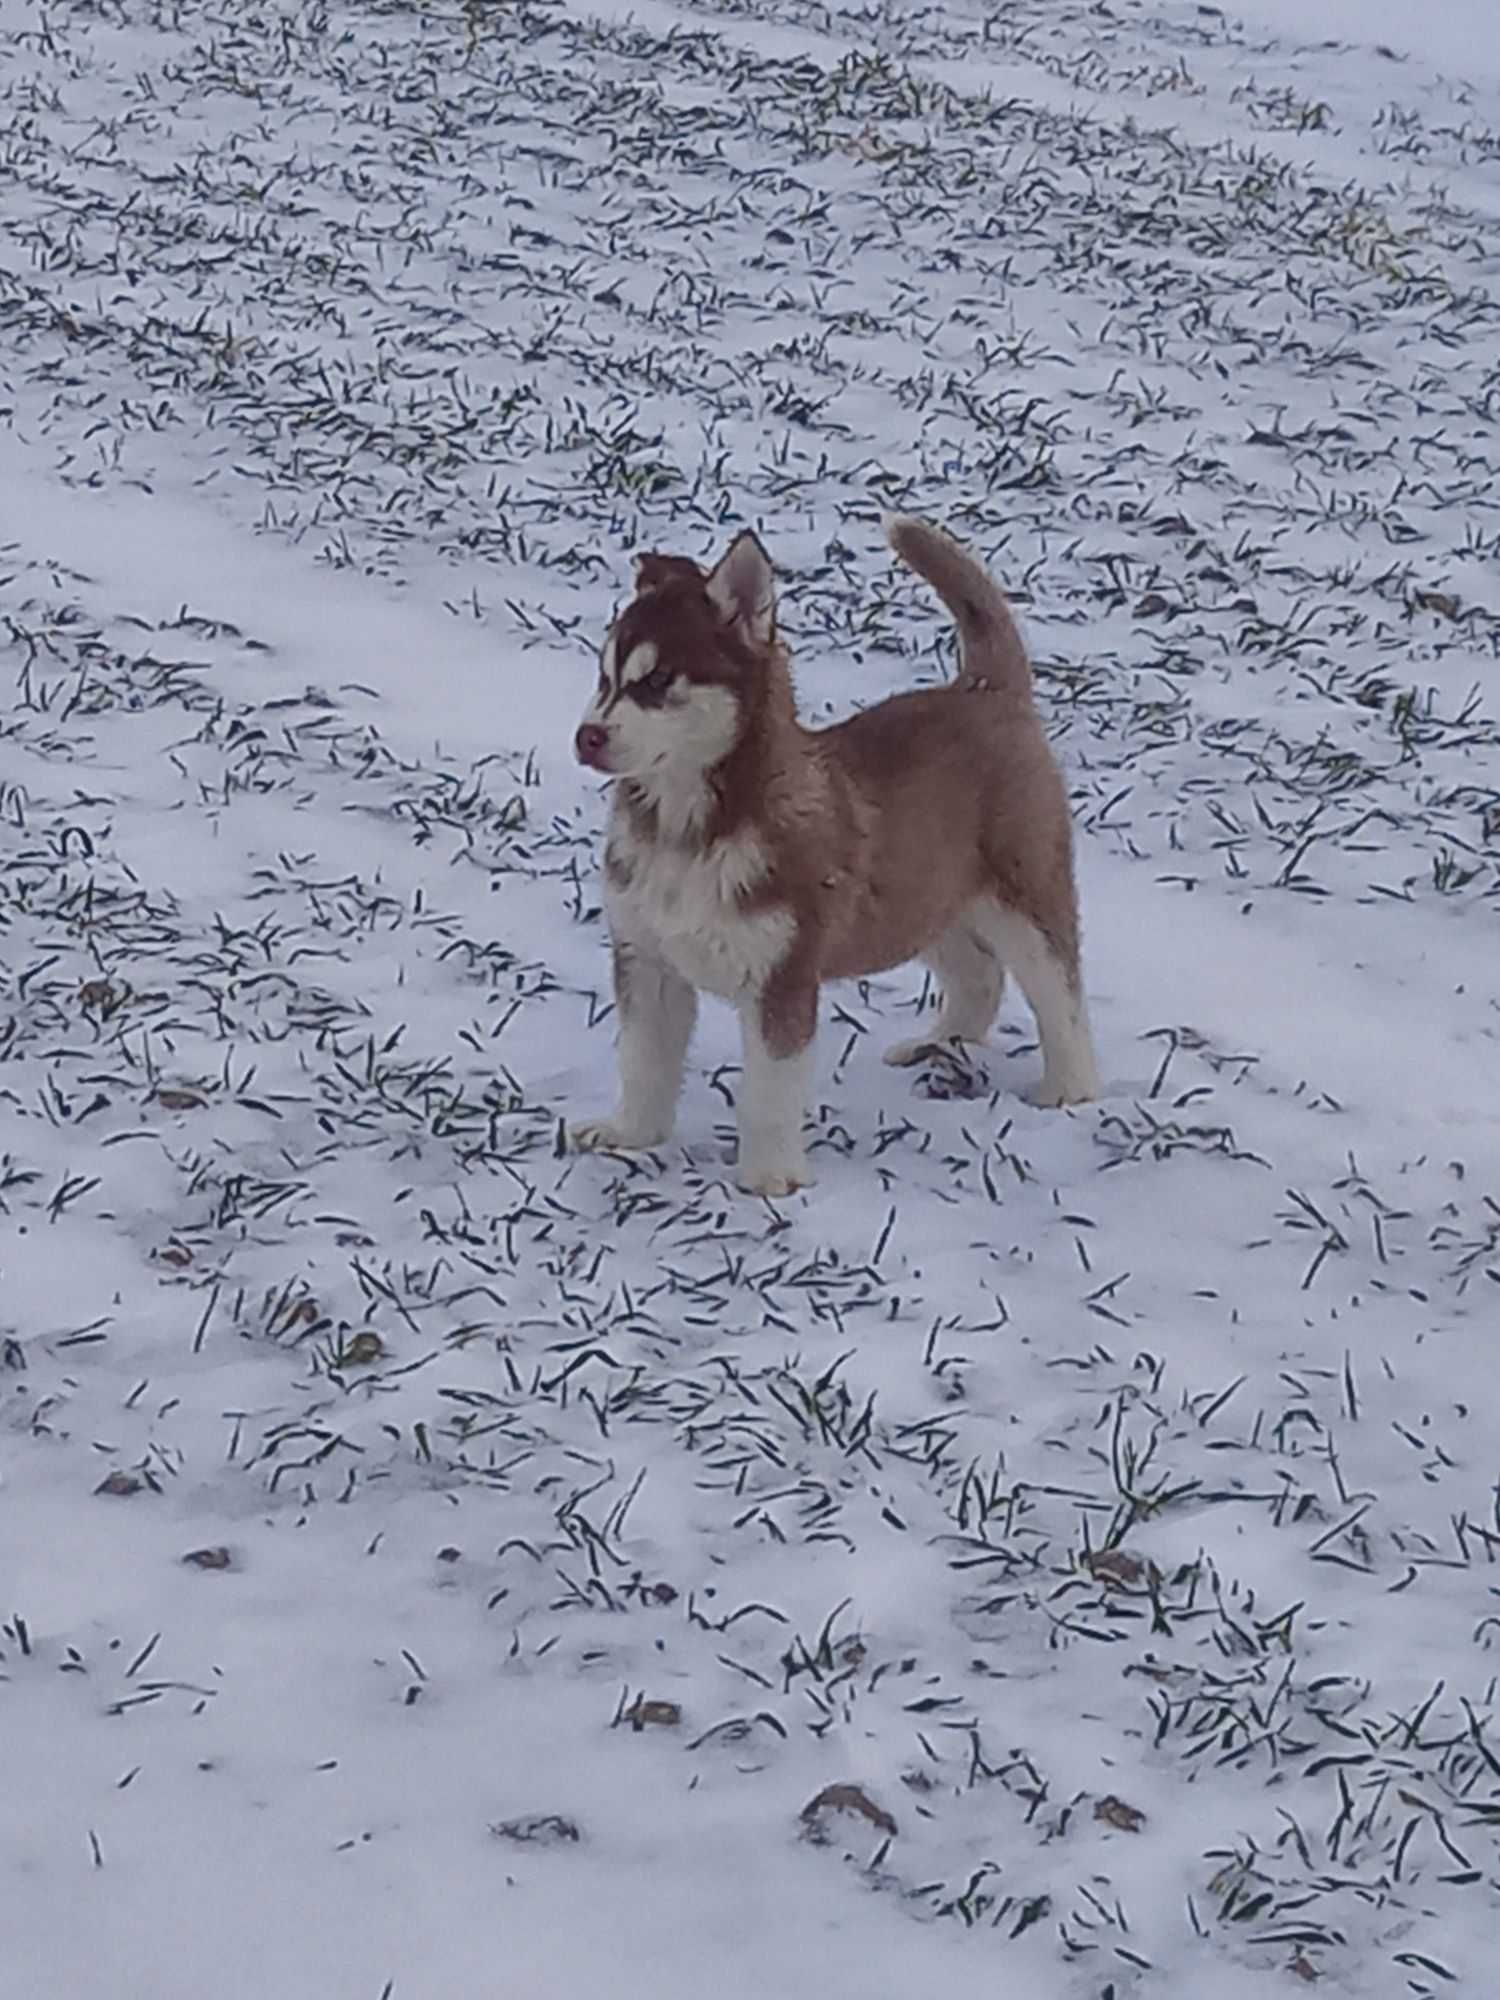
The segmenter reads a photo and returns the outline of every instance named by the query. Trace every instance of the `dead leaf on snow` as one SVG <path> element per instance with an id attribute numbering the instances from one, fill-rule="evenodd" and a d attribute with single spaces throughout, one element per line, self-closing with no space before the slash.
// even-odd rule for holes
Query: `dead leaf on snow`
<path id="1" fill-rule="evenodd" d="M 96 978 L 83 983 L 79 990 L 79 1002 L 84 1009 L 107 1014 L 118 1010 L 128 996 L 129 988 L 116 985 L 107 978 Z"/>
<path id="2" fill-rule="evenodd" d="M 116 1469 L 107 1475 L 93 1491 L 98 1494 L 120 1497 L 129 1497 L 143 1490 L 143 1481 L 138 1477 L 121 1469 Z"/>
<path id="3" fill-rule="evenodd" d="M 1096 1801 L 1093 1814 L 1095 1820 L 1109 1825 L 1119 1830 L 1134 1833 L 1139 1832 L 1146 1823 L 1146 1814 L 1141 1810 L 1110 1794 Z"/>
<path id="4" fill-rule="evenodd" d="M 1458 621 L 1461 614 L 1460 601 L 1453 594 L 1435 590 L 1421 590 L 1416 592 L 1413 601 L 1417 608 L 1435 613 L 1452 622 Z"/>
<path id="5" fill-rule="evenodd" d="M 827 1837 L 822 1832 L 822 1815 L 834 1811 L 851 1812 L 863 1818 L 887 1836 L 895 1836 L 898 1830 L 896 1820 L 858 1785 L 846 1782 L 826 1786 L 803 1808 L 800 1818 L 812 1838 Z"/>
<path id="6" fill-rule="evenodd" d="M 1144 1559 L 1122 1547 L 1115 1547 L 1090 1554 L 1084 1558 L 1085 1565 L 1093 1576 L 1107 1583 L 1127 1586 L 1142 1583 L 1149 1572 L 1149 1565 Z"/>
<path id="7" fill-rule="evenodd" d="M 372 1330 L 366 1329 L 356 1333 L 340 1346 L 334 1358 L 336 1367 L 359 1367 L 370 1366 L 386 1357 L 387 1351 L 381 1336 Z"/>
<path id="8" fill-rule="evenodd" d="M 678 1702 L 662 1699 L 649 1699 L 639 1695 L 621 1717 L 638 1733 L 647 1726 L 676 1727 L 682 1722 L 682 1711 Z"/>

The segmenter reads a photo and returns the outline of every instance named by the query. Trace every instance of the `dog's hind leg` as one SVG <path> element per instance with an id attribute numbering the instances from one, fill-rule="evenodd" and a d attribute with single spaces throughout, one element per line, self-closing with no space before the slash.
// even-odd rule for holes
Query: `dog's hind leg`
<path id="1" fill-rule="evenodd" d="M 987 939 L 1019 983 L 1035 1018 L 1043 1055 L 1043 1075 L 1040 1086 L 1030 1095 L 1039 1106 L 1054 1107 L 1091 1101 L 1099 1095 L 1099 1081 L 1089 1021 L 1076 955 L 1069 961 L 1032 921 L 1013 908 L 995 901 L 974 912 Z"/>
<path id="2" fill-rule="evenodd" d="M 988 940 L 968 923 L 957 923 L 939 936 L 923 957 L 941 983 L 941 1003 L 937 1019 L 928 1032 L 894 1044 L 884 1052 L 884 1062 L 897 1067 L 911 1066 L 936 1045 L 955 1040 L 982 1044 L 998 1012 L 1004 985 L 1005 965 Z"/>

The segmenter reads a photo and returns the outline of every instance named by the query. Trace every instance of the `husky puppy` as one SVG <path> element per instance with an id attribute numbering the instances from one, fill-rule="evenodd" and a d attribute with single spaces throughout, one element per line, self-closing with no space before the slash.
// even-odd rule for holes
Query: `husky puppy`
<path id="1" fill-rule="evenodd" d="M 619 1032 L 619 1105 L 609 1117 L 571 1129 L 577 1148 L 653 1149 L 671 1137 L 700 990 L 730 1001 L 741 1017 L 744 1064 L 738 1098 L 738 1185 L 761 1196 L 783 1196 L 811 1182 L 803 1135 L 821 982 L 875 974 L 919 957 L 939 976 L 943 1003 L 931 1032 L 887 1050 L 886 1061 L 904 1066 L 947 1039 L 982 1042 L 996 1015 L 1008 966 L 1036 1017 L 1045 1068 L 1036 1102 L 1054 1107 L 1091 1100 L 1099 1087 L 1082 983 L 1071 827 L 1065 789 L 1035 708 L 1027 652 L 1004 597 L 981 565 L 940 529 L 906 516 L 886 521 L 889 544 L 940 596 L 958 627 L 959 675 L 941 688 L 902 693 L 821 731 L 798 723 L 787 652 L 778 639 L 773 570 L 757 537 L 741 532 L 711 572 L 680 556 L 643 556 L 634 597 L 616 617 L 603 646 L 597 690 L 575 738 L 580 762 L 615 779 L 604 866 Z"/>

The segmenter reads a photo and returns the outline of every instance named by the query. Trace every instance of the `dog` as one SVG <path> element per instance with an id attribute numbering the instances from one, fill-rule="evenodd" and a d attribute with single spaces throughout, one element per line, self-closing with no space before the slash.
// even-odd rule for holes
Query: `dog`
<path id="1" fill-rule="evenodd" d="M 1098 1095 L 1096 1063 L 1082 982 L 1071 823 L 1066 792 L 1035 707 L 1028 655 L 1006 600 L 985 569 L 941 529 L 905 515 L 884 523 L 890 546 L 942 599 L 958 628 L 959 674 L 941 687 L 898 694 L 823 730 L 798 723 L 788 653 L 778 638 L 773 567 L 756 535 L 742 531 L 711 571 L 682 556 L 641 556 L 634 596 L 616 616 L 603 645 L 597 688 L 574 740 L 578 761 L 614 780 L 603 872 L 618 1020 L 619 1105 L 608 1118 L 572 1127 L 575 1149 L 655 1149 L 671 1137 L 700 991 L 733 1003 L 743 1026 L 737 1183 L 749 1193 L 779 1198 L 811 1184 L 803 1133 L 821 985 L 924 960 L 941 982 L 941 1009 L 931 1032 L 888 1049 L 885 1061 L 905 1066 L 946 1041 L 983 1042 L 996 1016 L 1008 967 L 1036 1017 L 1045 1070 L 1035 1102 L 1074 1105 Z"/>

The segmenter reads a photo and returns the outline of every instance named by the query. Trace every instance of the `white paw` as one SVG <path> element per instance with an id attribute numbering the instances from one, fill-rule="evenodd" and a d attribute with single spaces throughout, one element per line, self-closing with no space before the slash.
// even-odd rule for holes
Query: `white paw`
<path id="1" fill-rule="evenodd" d="M 1070 1077 L 1060 1080 L 1044 1077 L 1041 1083 L 1025 1094 L 1036 1108 L 1055 1109 L 1092 1102 L 1099 1096 L 1098 1080 L 1090 1077 Z"/>
<path id="2" fill-rule="evenodd" d="M 883 1063 L 895 1067 L 906 1067 L 913 1066 L 935 1050 L 937 1045 L 931 1037 L 919 1037 L 894 1043 L 883 1052 Z"/>
<path id="3" fill-rule="evenodd" d="M 740 1165 L 736 1173 L 736 1182 L 742 1191 L 770 1199 L 783 1198 L 814 1184 L 815 1178 L 804 1159 L 797 1158 L 773 1163 L 752 1163 Z"/>
<path id="4" fill-rule="evenodd" d="M 927 1059 L 947 1057 L 963 1063 L 982 1056 L 985 1045 L 983 1037 L 972 1037 L 961 1034 L 941 1034 L 935 1031 L 930 1034 L 901 1041 L 891 1046 L 884 1052 L 883 1059 L 886 1064 L 896 1067 L 909 1067 Z"/>
<path id="5" fill-rule="evenodd" d="M 628 1152 L 649 1150 L 664 1143 L 669 1136 L 669 1131 L 616 1117 L 573 1124 L 568 1129 L 569 1144 L 574 1151 Z"/>

